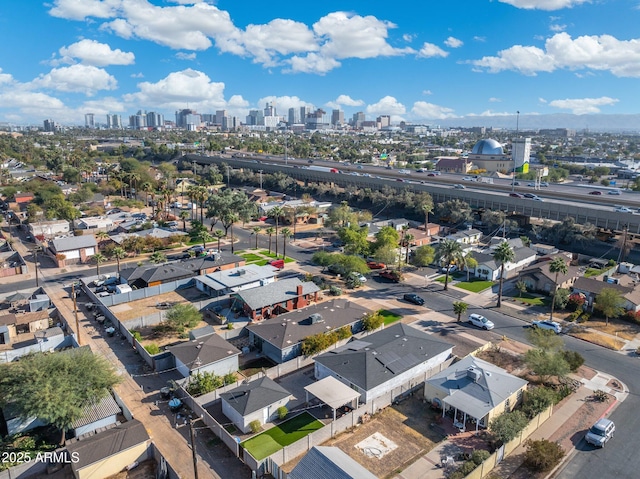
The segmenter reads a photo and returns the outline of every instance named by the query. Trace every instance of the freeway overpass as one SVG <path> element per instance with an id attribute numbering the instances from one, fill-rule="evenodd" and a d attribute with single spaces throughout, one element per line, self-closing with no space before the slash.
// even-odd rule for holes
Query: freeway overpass
<path id="1" fill-rule="evenodd" d="M 453 183 L 460 183 L 458 178 L 427 177 L 419 174 L 406 175 L 394 170 L 372 167 L 359 169 L 351 165 L 347 166 L 335 163 L 328 163 L 340 169 L 340 173 L 305 169 L 305 162 L 288 160 L 286 165 L 282 158 L 264 157 L 235 158 L 216 156 L 187 155 L 187 161 L 202 165 L 225 164 L 234 169 L 244 168 L 267 173 L 283 172 L 296 180 L 333 183 L 343 187 L 352 185 L 362 188 L 381 189 L 385 187 L 402 190 L 407 188 L 416 192 L 426 191 L 432 196 L 435 204 L 454 199 L 464 200 L 474 209 L 499 210 L 531 217 L 560 221 L 570 216 L 579 224 L 589 223 L 603 229 L 620 232 L 626 227 L 630 234 L 640 234 L 640 214 L 618 212 L 614 211 L 614 205 L 625 205 L 637 212 L 640 205 L 640 198 L 630 193 L 622 196 L 612 196 L 606 195 L 590 198 L 585 194 L 578 194 L 574 191 L 561 191 L 548 189 L 534 191 L 543 201 L 512 197 L 508 194 L 514 189 L 508 181 L 501 184 L 487 184 L 475 182 L 467 182 L 464 189 L 453 188 Z M 516 191 L 531 191 L 519 187 Z"/>

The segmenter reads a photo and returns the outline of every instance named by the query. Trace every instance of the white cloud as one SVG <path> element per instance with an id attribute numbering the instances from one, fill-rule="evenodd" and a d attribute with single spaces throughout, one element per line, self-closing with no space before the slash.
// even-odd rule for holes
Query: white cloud
<path id="1" fill-rule="evenodd" d="M 490 97 L 489 100 L 489 102 L 501 102 L 503 101 L 499 98 L 495 97 Z"/>
<path id="2" fill-rule="evenodd" d="M 440 57 L 445 58 L 450 54 L 434 44 L 425 42 L 422 47 L 418 53 L 419 57 L 429 58 L 434 57 Z"/>
<path id="3" fill-rule="evenodd" d="M 275 19 L 267 24 L 261 25 L 249 25 L 239 38 L 245 51 L 254 57 L 254 62 L 263 64 L 267 66 L 277 65 L 279 56 L 306 52 L 317 51 L 319 47 L 313 33 L 305 24 L 291 20 Z"/>
<path id="4" fill-rule="evenodd" d="M 609 106 L 618 103 L 618 99 L 607 97 L 601 97 L 599 98 L 567 99 L 561 100 L 554 100 L 549 102 L 549 106 L 560 109 L 570 110 L 574 114 L 578 115 L 585 114 L 600 113 L 602 106 Z"/>
<path id="5" fill-rule="evenodd" d="M 40 76 L 28 84 L 30 88 L 42 88 L 70 92 L 81 92 L 88 96 L 94 96 L 98 91 L 105 90 L 113 90 L 117 88 L 117 80 L 103 69 L 92 66 L 77 64 L 66 67 L 52 69 L 49 73 Z"/>
<path id="6" fill-rule="evenodd" d="M 179 60 L 187 60 L 191 61 L 196 59 L 196 53 L 192 52 L 193 53 L 177 52 L 174 56 Z"/>
<path id="7" fill-rule="evenodd" d="M 479 114 L 471 113 L 470 113 L 465 116 L 472 117 L 494 117 L 511 116 L 515 116 L 515 114 L 510 112 L 495 112 L 491 110 L 487 110 Z"/>
<path id="8" fill-rule="evenodd" d="M 422 93 L 424 95 L 431 95 L 433 94 L 431 90 L 423 90 Z"/>
<path id="9" fill-rule="evenodd" d="M 98 121 L 103 121 L 105 115 L 111 113 L 121 113 L 126 111 L 124 103 L 120 100 L 113 97 L 105 97 L 95 100 L 85 101 L 79 109 L 84 112 L 90 111 L 94 113 Z M 100 115 L 103 115 L 102 119 L 98 119 Z"/>
<path id="10" fill-rule="evenodd" d="M 445 45 L 451 48 L 458 48 L 462 46 L 463 46 L 464 42 L 461 40 L 454 37 L 449 37 L 444 41 Z"/>
<path id="11" fill-rule="evenodd" d="M 409 43 L 413 41 L 416 36 L 415 34 L 410 34 L 406 33 L 402 35 L 403 40 Z"/>
<path id="12" fill-rule="evenodd" d="M 625 41 L 617 39 L 611 35 L 591 36 L 583 36 L 573 39 L 566 33 L 558 33 L 547 40 L 545 44 L 545 50 L 533 46 L 525 47 L 518 45 L 499 52 L 498 56 L 488 57 L 470 62 L 476 67 L 487 70 L 492 73 L 508 70 L 514 70 L 529 75 L 534 75 L 538 72 L 549 72 L 562 68 L 572 70 L 590 69 L 600 71 L 608 71 L 616 77 L 640 77 L 640 42 L 636 39 Z"/>
<path id="13" fill-rule="evenodd" d="M 151 106 L 162 109 L 168 109 L 185 108 L 188 103 L 191 108 L 203 111 L 210 109 L 220 109 L 226 106 L 223 93 L 225 87 L 224 83 L 212 82 L 206 74 L 192 69 L 185 70 L 171 73 L 166 77 L 155 83 L 143 82 L 138 84 L 139 92 L 132 94 L 123 95 L 126 102 L 143 106 Z"/>
<path id="14" fill-rule="evenodd" d="M 301 56 L 292 56 L 287 62 L 291 68 L 283 70 L 286 72 L 309 73 L 324 74 L 340 66 L 342 64 L 334 59 L 321 56 L 315 53 L 311 53 L 303 57 Z"/>
<path id="15" fill-rule="evenodd" d="M 271 103 L 275 107 L 277 114 L 282 116 L 288 114 L 289 108 L 297 108 L 303 106 L 313 107 L 312 105 L 302 100 L 296 96 L 268 96 L 259 99 L 257 103 L 259 109 L 263 108 L 267 103 Z"/>
<path id="16" fill-rule="evenodd" d="M 366 106 L 366 114 L 379 115 L 401 115 L 406 113 L 406 109 L 404 105 L 396 100 L 398 99 L 391 96 L 385 96 L 376 103 Z"/>
<path id="17" fill-rule="evenodd" d="M 423 119 L 437 119 L 454 118 L 458 116 L 454 114 L 453 109 L 422 101 L 418 101 L 414 103 L 411 112 L 416 118 Z"/>
<path id="18" fill-rule="evenodd" d="M 0 68 L 0 85 L 6 84 L 10 84 L 14 82 L 12 75 L 6 73 L 2 73 L 2 68 Z"/>
<path id="19" fill-rule="evenodd" d="M 566 24 L 551 24 L 549 28 L 550 28 L 551 31 L 556 32 L 561 32 L 565 30 L 566 30 L 567 26 Z"/>
<path id="20" fill-rule="evenodd" d="M 475 41 L 483 43 L 486 42 L 486 37 L 482 36 L 474 36 L 473 39 Z"/>
<path id="21" fill-rule="evenodd" d="M 109 18 L 115 15 L 122 0 L 54 0 L 53 5 L 49 12 L 53 16 L 67 19 L 78 20 L 84 20 L 88 17 L 105 18 Z"/>
<path id="22" fill-rule="evenodd" d="M 532 9 L 552 11 L 581 5 L 585 3 L 591 3 L 591 0 L 499 0 L 500 2 L 508 4 L 521 9 Z"/>
<path id="23" fill-rule="evenodd" d="M 101 43 L 94 40 L 85 39 L 68 46 L 60 48 L 59 52 L 62 58 L 61 61 L 68 63 L 75 63 L 74 59 L 79 59 L 82 64 L 102 67 L 110 65 L 130 65 L 135 63 L 135 55 L 130 52 L 124 52 L 120 49 L 112 50 L 108 44 Z"/>
<path id="24" fill-rule="evenodd" d="M 337 99 L 336 98 L 335 103 L 339 105 L 355 107 L 356 106 L 360 106 L 364 105 L 364 101 L 362 100 L 357 100 L 353 99 L 348 95 L 339 95 Z"/>

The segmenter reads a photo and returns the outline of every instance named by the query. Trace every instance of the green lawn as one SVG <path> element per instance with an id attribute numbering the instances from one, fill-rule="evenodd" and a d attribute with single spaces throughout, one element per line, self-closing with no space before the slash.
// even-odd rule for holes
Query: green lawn
<path id="1" fill-rule="evenodd" d="M 259 252 L 262 255 L 271 258 L 276 258 L 276 256 L 275 252 L 270 252 L 267 250 L 263 250 Z"/>
<path id="2" fill-rule="evenodd" d="M 540 297 L 532 295 L 528 293 L 523 293 L 521 297 L 512 297 L 508 299 L 513 299 L 519 302 L 525 303 L 532 306 L 546 306 L 550 303 L 550 299 L 546 297 Z"/>
<path id="3" fill-rule="evenodd" d="M 386 326 L 398 321 L 402 318 L 402 316 L 391 312 L 387 310 L 380 310 L 379 313 L 384 319 L 384 325 Z"/>
<path id="4" fill-rule="evenodd" d="M 315 419 L 311 414 L 305 412 L 239 444 L 243 447 L 257 460 L 261 460 L 281 449 L 308 435 L 324 426 L 321 422 Z"/>
<path id="5" fill-rule="evenodd" d="M 471 292 L 478 293 L 485 290 L 489 288 L 494 284 L 492 281 L 480 280 L 473 280 L 473 278 L 470 282 L 462 281 L 458 282 L 455 286 L 457 287 Z"/>
<path id="6" fill-rule="evenodd" d="M 241 254 L 238 255 L 242 257 L 248 262 L 254 262 L 263 259 L 262 256 L 257 255 L 252 253 L 243 253 Z"/>
<path id="7" fill-rule="evenodd" d="M 603 273 L 603 270 L 595 268 L 587 268 L 584 274 L 584 277 L 589 278 L 596 276 L 597 276 Z"/>

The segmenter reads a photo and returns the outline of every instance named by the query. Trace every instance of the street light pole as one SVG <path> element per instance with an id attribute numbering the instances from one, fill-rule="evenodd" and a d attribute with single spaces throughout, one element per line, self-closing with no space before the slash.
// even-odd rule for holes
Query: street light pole
<path id="1" fill-rule="evenodd" d="M 197 457 L 196 448 L 195 436 L 195 432 L 192 419 L 189 416 L 189 420 L 190 438 L 191 442 L 192 456 L 194 471 L 194 479 L 198 479 Z"/>

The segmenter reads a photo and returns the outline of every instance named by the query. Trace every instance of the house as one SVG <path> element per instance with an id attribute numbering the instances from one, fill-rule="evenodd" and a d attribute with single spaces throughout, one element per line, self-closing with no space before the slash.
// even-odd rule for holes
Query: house
<path id="1" fill-rule="evenodd" d="M 117 415 L 121 413 L 121 409 L 110 393 L 95 403 L 85 405 L 82 416 L 71 424 L 71 429 L 75 437 L 80 437 L 86 434 L 92 434 L 99 429 L 112 426 L 117 423 Z"/>
<path id="2" fill-rule="evenodd" d="M 142 224 L 139 220 L 131 220 L 131 221 L 120 223 L 115 230 L 119 233 L 117 234 L 109 236 L 111 240 L 118 244 L 122 244 L 127 238 L 134 237 L 142 237 L 140 238 L 150 237 L 160 239 L 166 239 L 175 236 L 184 236 L 188 234 L 186 232 L 165 228 L 160 228 L 156 227 L 133 232 L 129 232 L 134 230 Z"/>
<path id="3" fill-rule="evenodd" d="M 315 358 L 315 379 L 322 379 L 328 376 L 332 376 L 361 393 L 361 402 L 367 403 L 382 395 L 391 395 L 392 399 L 414 387 L 439 370 L 452 355 L 453 345 L 403 323 L 396 324 L 357 340 L 353 339 L 344 345 Z"/>
<path id="4" fill-rule="evenodd" d="M 455 233 L 449 234 L 446 239 L 455 241 L 463 245 L 477 244 L 482 236 L 482 232 L 476 229 L 469 227 L 468 229 L 459 231 Z"/>
<path id="5" fill-rule="evenodd" d="M 33 193 L 27 192 L 20 192 L 14 194 L 14 202 L 19 206 L 26 205 L 32 201 L 35 197 Z"/>
<path id="6" fill-rule="evenodd" d="M 71 342 L 59 326 L 54 327 L 41 330 L 35 332 L 32 339 L 24 339 L 10 336 L 9 329 L 6 325 L 0 325 L 0 363 L 9 363 L 27 354 L 39 352 L 53 352 L 70 346 Z M 13 342 L 17 339 L 17 342 Z"/>
<path id="7" fill-rule="evenodd" d="M 535 261 L 537 257 L 536 252 L 528 247 L 522 246 L 513 249 L 515 258 L 513 262 L 508 262 L 504 264 L 504 279 L 508 279 L 514 277 L 523 269 Z M 496 262 L 493 258 L 493 253 L 482 252 L 480 253 L 472 253 L 479 265 L 475 268 L 475 276 L 487 280 L 496 281 L 500 278 L 501 265 Z"/>
<path id="8" fill-rule="evenodd" d="M 115 225 L 111 219 L 104 217 L 86 217 L 75 220 L 75 228 L 81 230 L 87 230 L 93 233 L 100 231 L 105 232 L 111 231 L 115 226 Z"/>
<path id="9" fill-rule="evenodd" d="M 11 313 L 0 315 L 0 326 L 6 326 L 11 338 L 15 338 L 18 334 L 31 333 L 42 330 L 48 329 L 50 326 L 50 318 L 48 310 L 43 311 L 29 312 Z"/>
<path id="10" fill-rule="evenodd" d="M 527 387 L 527 381 L 508 373 L 503 369 L 483 360 L 470 355 L 429 378 L 425 381 L 424 397 L 436 407 L 443 410 L 443 417 L 449 409 L 454 411 L 453 420 L 461 429 L 465 429 L 468 422 L 475 423 L 476 430 L 480 427 L 487 427 L 492 419 L 506 411 L 512 411 L 522 400 L 523 394 Z"/>
<path id="11" fill-rule="evenodd" d="M 54 221 L 44 221 L 33 223 L 29 223 L 28 227 L 31 235 L 37 237 L 52 238 L 56 236 L 65 235 L 70 232 L 70 223 L 65 220 L 56 220 Z"/>
<path id="12" fill-rule="evenodd" d="M 575 280 L 572 289 L 573 293 L 583 294 L 586 300 L 585 305 L 593 310 L 594 304 L 598 294 L 605 288 L 613 289 L 619 293 L 625 300 L 623 307 L 625 310 L 636 311 L 640 311 L 640 289 L 635 286 L 632 282 L 627 285 L 620 284 L 619 279 L 616 283 L 616 278 L 611 278 L 610 282 L 592 278 L 580 277 Z"/>
<path id="13" fill-rule="evenodd" d="M 341 299 L 335 299 L 290 312 L 246 327 L 249 332 L 249 343 L 265 356 L 277 363 L 284 363 L 302 354 L 301 348 L 303 340 L 307 337 L 326 332 L 335 331 L 343 327 L 349 327 L 352 333 L 362 330 L 361 322 L 369 310 L 352 301 Z"/>
<path id="14" fill-rule="evenodd" d="M 312 302 L 318 302 L 321 289 L 314 282 L 303 282 L 296 278 L 287 278 L 259 287 L 238 292 L 233 295 L 242 308 L 244 314 L 253 321 L 258 321 L 308 306 Z"/>
<path id="15" fill-rule="evenodd" d="M 419 223 L 402 218 L 386 220 L 373 221 L 364 225 L 368 227 L 368 236 L 371 237 L 375 236 L 383 227 L 391 227 L 397 231 L 398 233 L 402 234 L 403 229 L 407 229 L 419 226 Z"/>
<path id="16" fill-rule="evenodd" d="M 227 392 L 220 394 L 222 405 L 222 411 L 244 434 L 251 431 L 250 422 L 257 420 L 262 425 L 272 421 L 278 418 L 278 408 L 287 406 L 291 398 L 291 393 L 265 375 L 261 378 L 239 386 Z"/>
<path id="17" fill-rule="evenodd" d="M 470 170 L 472 165 L 468 161 L 467 157 L 446 157 L 442 156 L 435 158 L 436 162 L 435 167 L 436 170 L 441 172 L 456 173 L 461 173 L 466 174 Z"/>
<path id="18" fill-rule="evenodd" d="M 556 285 L 556 273 L 551 273 L 549 270 L 552 258 L 547 258 L 546 260 L 537 262 L 526 267 L 519 272 L 518 279 L 527 285 L 527 290 L 548 293 L 553 293 L 556 288 L 570 289 L 578 275 L 580 269 L 576 266 L 567 264 L 567 273 L 558 272 L 558 280 Z M 569 258 L 559 255 L 563 258 L 569 263 Z"/>
<path id="19" fill-rule="evenodd" d="M 314 446 L 298 463 L 288 475 L 288 479 L 313 479 L 321 477 L 335 479 L 375 479 L 377 477 L 337 447 L 321 446 Z"/>
<path id="20" fill-rule="evenodd" d="M 59 267 L 63 267 L 70 264 L 85 263 L 97 253 L 97 244 L 94 235 L 84 235 L 53 239 L 49 244 L 49 251 L 51 252 Z"/>
<path id="21" fill-rule="evenodd" d="M 276 274 L 277 270 L 271 266 L 258 266 L 253 264 L 249 264 L 236 268 L 222 270 L 194 277 L 197 289 L 212 296 L 222 296 L 230 293 L 266 285 L 275 281 Z"/>
<path id="22" fill-rule="evenodd" d="M 90 437 L 67 445 L 67 450 L 70 456 L 78 460 L 71 460 L 71 466 L 75 479 L 102 479 L 113 476 L 135 463 L 139 463 L 153 457 L 150 448 L 150 438 L 143 424 L 139 421 L 134 419 Z"/>
<path id="23" fill-rule="evenodd" d="M 217 334 L 213 334 L 208 336 L 185 342 L 167 348 L 175 358 L 176 368 L 184 377 L 199 373 L 208 372 L 216 375 L 223 376 L 229 373 L 237 371 L 239 368 L 238 356 L 240 355 L 240 351 Z"/>

